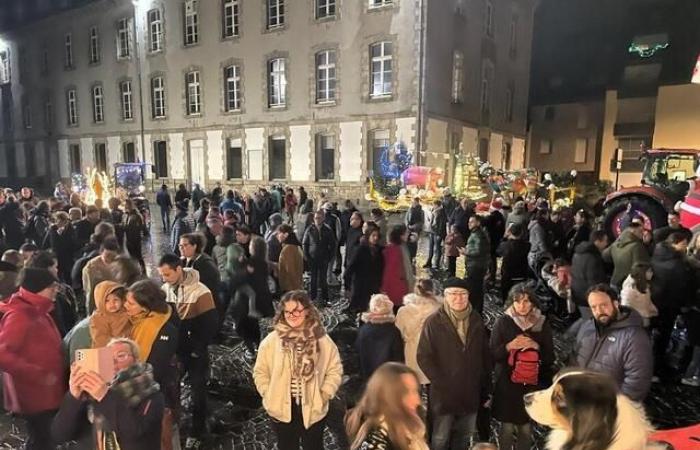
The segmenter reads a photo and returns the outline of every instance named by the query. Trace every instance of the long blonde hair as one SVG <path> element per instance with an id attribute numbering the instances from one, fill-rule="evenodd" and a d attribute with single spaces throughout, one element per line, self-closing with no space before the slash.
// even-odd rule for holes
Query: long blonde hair
<path id="1" fill-rule="evenodd" d="M 424 439 L 425 433 L 425 425 L 420 415 L 414 412 L 408 411 L 403 407 L 403 399 L 407 393 L 407 389 L 400 376 L 407 374 L 413 376 L 419 386 L 417 374 L 411 368 L 399 363 L 388 362 L 377 368 L 369 380 L 364 393 L 358 404 L 346 415 L 345 426 L 351 445 L 351 450 L 357 450 L 371 431 L 385 425 L 389 439 L 394 447 L 401 450 L 408 450 L 411 446 L 411 439 Z"/>

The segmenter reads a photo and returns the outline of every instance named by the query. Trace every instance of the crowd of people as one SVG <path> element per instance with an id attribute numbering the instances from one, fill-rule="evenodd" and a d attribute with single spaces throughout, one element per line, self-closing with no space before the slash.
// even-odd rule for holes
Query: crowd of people
<path id="1" fill-rule="evenodd" d="M 500 450 L 530 449 L 533 437 L 522 396 L 551 382 L 555 369 L 552 314 L 572 323 L 568 333 L 574 343 L 567 364 L 608 374 L 631 400 L 643 402 L 655 378 L 700 387 L 700 304 L 696 295 L 700 271 L 700 245 L 670 212 L 667 227 L 650 232 L 632 208 L 624 218 L 620 235 L 613 243 L 584 209 L 571 214 L 551 210 L 545 200 L 492 200 L 489 211 L 478 211 L 473 201 L 455 198 L 449 191 L 429 206 L 415 198 L 402 223 L 392 224 L 381 209 L 372 209 L 367 217 L 348 199 L 340 206 L 324 196 L 276 186 L 246 195 L 217 186 L 208 194 L 197 184 L 191 192 L 181 184 L 172 197 L 166 184 L 155 194 L 161 224 L 148 224 L 131 199 L 86 204 L 59 184 L 51 198 L 38 199 L 30 189 L 0 190 L 0 359 L 6 410 L 26 420 L 27 449 L 54 449 L 57 444 L 76 440 L 87 449 L 180 449 L 181 382 L 189 384 L 192 396 L 192 422 L 183 447 L 202 448 L 207 434 L 209 348 L 230 325 L 245 344 L 245 357 L 253 366 L 253 379 L 281 449 L 322 449 L 326 415 L 344 377 L 339 350 L 323 326 L 321 311 L 332 301 L 330 287 L 344 286 L 350 320 L 358 326 L 356 346 L 364 392 L 345 416 L 349 444 L 354 449 L 428 449 L 467 448 L 470 443 L 490 440 L 489 417 L 501 423 L 497 438 Z M 117 374 L 110 380 L 75 363 L 77 351 L 90 348 L 110 348 Z M 157 226 L 169 237 L 167 253 L 155 255 L 157 273 L 147 273 L 142 248 Z M 669 363 L 668 351 L 678 319 L 686 322 L 692 352 L 679 362 Z M 499 318 L 489 328 L 483 318 L 485 291 L 500 288 Z M 420 240 L 427 240 L 428 256 L 421 272 L 416 262 Z M 271 319 L 271 331 L 260 329 L 263 318 Z M 434 278 L 445 279 L 440 290 Z"/>

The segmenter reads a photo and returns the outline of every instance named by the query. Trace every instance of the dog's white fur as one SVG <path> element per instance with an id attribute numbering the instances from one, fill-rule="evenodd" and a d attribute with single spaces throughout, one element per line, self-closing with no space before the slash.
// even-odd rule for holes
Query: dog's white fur
<path id="1" fill-rule="evenodd" d="M 607 450 L 647 450 L 653 448 L 647 446 L 647 438 L 653 429 L 641 405 L 634 403 L 625 396 L 618 394 L 616 403 L 618 411 L 615 427 L 615 438 Z M 585 372 L 576 371 L 562 374 L 556 378 L 550 388 L 535 392 L 533 402 L 526 407 L 528 413 L 533 420 L 552 429 L 548 437 L 546 450 L 560 450 L 569 439 L 571 431 L 562 427 L 552 407 L 552 395 L 559 380 L 565 377 L 580 375 Z"/>

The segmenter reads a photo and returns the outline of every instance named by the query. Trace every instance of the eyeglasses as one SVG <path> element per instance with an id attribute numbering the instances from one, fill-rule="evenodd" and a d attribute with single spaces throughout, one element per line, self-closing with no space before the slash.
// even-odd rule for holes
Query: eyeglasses
<path id="1" fill-rule="evenodd" d="M 284 311 L 284 315 L 287 317 L 298 317 L 302 315 L 305 311 L 307 309 L 303 308 L 301 309 L 296 309 L 288 311 L 286 310 Z"/>

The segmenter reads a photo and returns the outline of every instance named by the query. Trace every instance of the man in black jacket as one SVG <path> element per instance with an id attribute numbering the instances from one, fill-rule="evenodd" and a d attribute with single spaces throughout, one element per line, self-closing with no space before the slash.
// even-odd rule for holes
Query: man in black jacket
<path id="1" fill-rule="evenodd" d="M 410 232 L 410 237 L 407 244 L 412 262 L 416 258 L 418 242 L 425 223 L 425 215 L 419 197 L 415 197 L 412 204 L 405 217 L 405 224 Z"/>
<path id="2" fill-rule="evenodd" d="M 474 214 L 474 210 L 468 199 L 465 198 L 461 200 L 460 206 L 454 209 L 453 213 L 448 217 L 450 226 L 455 225 L 464 238 L 465 242 L 468 240 L 470 234 L 468 224 L 469 218 Z"/>
<path id="3" fill-rule="evenodd" d="M 319 210 L 314 215 L 314 223 L 307 228 L 303 238 L 302 245 L 304 257 L 311 272 L 310 289 L 310 295 L 313 300 L 318 302 L 321 306 L 325 306 L 329 298 L 327 278 L 327 272 L 329 264 L 335 253 L 337 242 L 335 234 L 328 225 L 324 224 L 325 218 L 325 214 L 323 210 Z M 319 283 L 321 290 L 321 299 L 318 298 L 318 291 Z"/>
<path id="4" fill-rule="evenodd" d="M 427 268 L 433 268 L 433 255 L 436 255 L 435 269 L 440 270 L 441 266 L 443 250 L 443 242 L 446 235 L 447 221 L 447 215 L 441 201 L 439 200 L 435 200 L 430 220 L 429 229 L 429 252 L 426 264 L 422 267 Z"/>
<path id="5" fill-rule="evenodd" d="M 363 227 L 364 223 L 363 218 L 360 212 L 356 211 L 351 215 L 350 220 L 349 227 L 346 234 L 345 251 L 344 269 L 347 270 L 348 265 L 356 253 L 363 235 Z M 349 278 L 345 277 L 345 284 L 349 289 L 350 280 Z"/>
<path id="6" fill-rule="evenodd" d="M 512 286 L 519 282 L 525 281 L 528 277 L 529 273 L 527 262 L 527 256 L 531 245 L 524 238 L 524 232 L 523 227 L 519 224 L 512 224 L 505 233 L 504 240 L 500 243 L 496 253 L 502 258 L 501 269 L 501 302 L 505 302 Z"/>
<path id="7" fill-rule="evenodd" d="M 587 292 L 590 286 L 606 282 L 608 279 L 605 269 L 605 264 L 602 257 L 602 252 L 608 245 L 608 238 L 606 232 L 601 230 L 591 232 L 590 241 L 580 243 L 575 249 L 572 261 L 571 272 L 572 279 L 571 284 L 571 289 L 572 299 L 577 306 L 583 320 L 591 319 L 592 315 L 587 298 Z"/>
<path id="8" fill-rule="evenodd" d="M 77 222 L 74 226 L 76 246 L 76 250 L 81 249 L 89 242 L 91 235 L 95 232 L 95 227 L 100 221 L 100 211 L 95 205 L 89 205 L 86 212 L 86 217 Z"/>
<path id="9" fill-rule="evenodd" d="M 170 212 L 173 206 L 172 200 L 168 191 L 167 185 L 163 184 L 160 191 L 156 194 L 156 202 L 160 209 L 162 223 L 163 227 L 163 231 L 167 233 L 169 231 L 170 223 L 169 218 Z"/>

